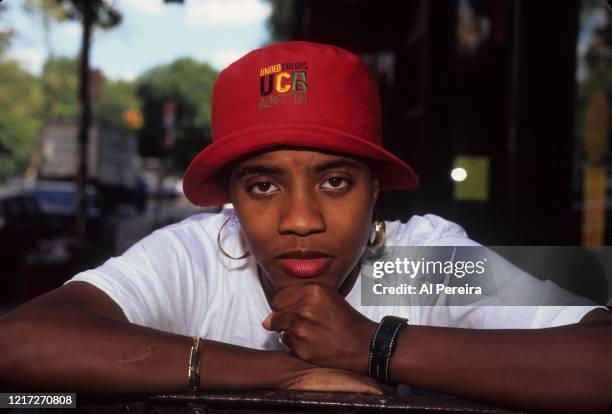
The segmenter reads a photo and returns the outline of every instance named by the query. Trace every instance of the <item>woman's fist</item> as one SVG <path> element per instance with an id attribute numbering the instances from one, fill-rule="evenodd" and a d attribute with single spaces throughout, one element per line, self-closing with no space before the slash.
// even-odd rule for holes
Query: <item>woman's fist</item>
<path id="1" fill-rule="evenodd" d="M 273 312 L 262 322 L 265 329 L 281 332 L 285 331 L 282 338 L 283 342 L 296 357 L 319 366 L 342 369 L 361 374 L 367 374 L 370 341 L 378 325 L 350 306 L 339 293 L 319 284 L 305 284 L 307 285 L 292 286 L 278 291 L 271 302 Z"/>

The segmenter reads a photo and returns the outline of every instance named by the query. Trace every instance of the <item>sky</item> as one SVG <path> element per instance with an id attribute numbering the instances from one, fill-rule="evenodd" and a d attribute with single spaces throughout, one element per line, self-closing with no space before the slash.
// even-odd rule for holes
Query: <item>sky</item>
<path id="1" fill-rule="evenodd" d="M 122 12 L 123 20 L 120 26 L 108 31 L 96 31 L 92 48 L 91 66 L 102 70 L 106 76 L 115 79 L 132 79 L 153 66 L 172 62 L 179 57 L 188 57 L 207 62 L 217 69 L 221 69 L 245 53 L 268 42 L 266 22 L 271 10 L 270 4 L 263 0 L 185 0 L 184 4 L 166 4 L 161 0 L 108 0 Z M 9 52 L 9 56 L 19 61 L 23 67 L 38 75 L 48 53 L 45 43 L 41 18 L 23 12 L 23 0 L 0 0 L 8 9 L 0 21 L 0 30 L 11 28 L 17 33 Z M 54 53 L 59 55 L 76 56 L 80 46 L 80 24 L 72 22 L 55 23 L 51 29 L 51 45 Z M 595 11 L 583 24 L 578 40 L 578 54 L 582 58 L 595 28 L 608 16 L 604 9 Z M 584 66 L 579 62 L 577 74 L 579 79 L 584 78 Z"/>
<path id="2" fill-rule="evenodd" d="M 172 62 L 179 57 L 189 57 L 209 63 L 216 69 L 221 69 L 247 52 L 263 45 L 268 41 L 266 22 L 271 10 L 270 4 L 262 0 L 185 0 L 184 4 L 166 4 L 161 0 L 109 0 L 122 14 L 123 19 L 121 25 L 108 31 L 96 30 L 91 53 L 91 66 L 102 70 L 107 77 L 114 79 L 133 79 L 151 67 Z M 48 52 L 41 18 L 23 12 L 23 0 L 4 0 L 9 9 L 0 22 L 0 29 L 13 29 L 16 34 L 8 54 L 32 73 L 39 74 Z M 51 29 L 51 46 L 55 55 L 75 56 L 79 52 L 81 28 L 77 22 L 55 23 Z"/>

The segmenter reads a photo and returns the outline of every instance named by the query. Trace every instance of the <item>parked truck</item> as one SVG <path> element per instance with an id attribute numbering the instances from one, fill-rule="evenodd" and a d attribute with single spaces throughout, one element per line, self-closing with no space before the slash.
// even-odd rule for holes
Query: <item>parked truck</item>
<path id="1" fill-rule="evenodd" d="M 88 178 L 88 183 L 95 187 L 101 201 L 101 208 L 103 213 L 130 206 L 142 211 L 144 209 L 145 193 L 142 180 L 139 174 L 137 165 L 138 151 L 136 136 L 119 128 L 103 122 L 94 122 L 89 132 L 89 142 L 87 150 Z M 47 121 L 43 128 L 41 146 L 41 153 L 37 176 L 37 180 L 54 181 L 69 181 L 74 182 L 78 165 L 78 123 L 68 121 Z"/>

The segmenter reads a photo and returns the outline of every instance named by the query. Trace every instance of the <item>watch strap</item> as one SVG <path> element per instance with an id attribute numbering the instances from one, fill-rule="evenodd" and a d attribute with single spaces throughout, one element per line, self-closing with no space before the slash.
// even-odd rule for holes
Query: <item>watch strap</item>
<path id="1" fill-rule="evenodd" d="M 392 385 L 390 375 L 390 365 L 400 332 L 407 326 L 408 319 L 392 316 L 384 316 L 379 324 L 370 344 L 370 353 L 368 365 L 368 375 L 382 383 Z"/>

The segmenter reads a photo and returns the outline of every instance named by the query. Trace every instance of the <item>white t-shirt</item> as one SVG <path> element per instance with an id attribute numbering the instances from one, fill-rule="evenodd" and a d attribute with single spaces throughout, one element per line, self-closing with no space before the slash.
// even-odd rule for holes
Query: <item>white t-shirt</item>
<path id="1" fill-rule="evenodd" d="M 216 244 L 217 234 L 223 222 L 233 214 L 232 210 L 225 210 L 218 214 L 198 214 L 178 223 L 159 229 L 135 244 L 121 256 L 112 258 L 98 268 L 79 273 L 67 282 L 85 281 L 104 291 L 119 305 L 130 322 L 145 326 L 188 336 L 198 335 L 204 338 L 256 349 L 279 350 L 278 334 L 264 329 L 261 323 L 271 311 L 258 277 L 256 262 L 252 256 L 242 260 L 232 260 L 221 255 Z M 367 317 L 377 322 L 386 314 L 409 318 L 410 324 L 484 329 L 541 328 L 576 323 L 587 313 L 598 305 L 568 292 L 569 302 L 575 306 L 361 306 L 361 277 L 357 281 L 346 297 L 348 303 Z M 478 244 L 470 239 L 459 225 L 432 214 L 421 216 L 415 215 L 407 222 L 386 222 L 388 245 L 421 246 L 473 246 Z M 245 251 L 237 224 L 225 226 L 223 233 L 223 247 L 232 255 L 239 256 Z M 534 288 L 551 284 L 531 277 L 506 261 L 509 270 L 527 278 Z"/>

